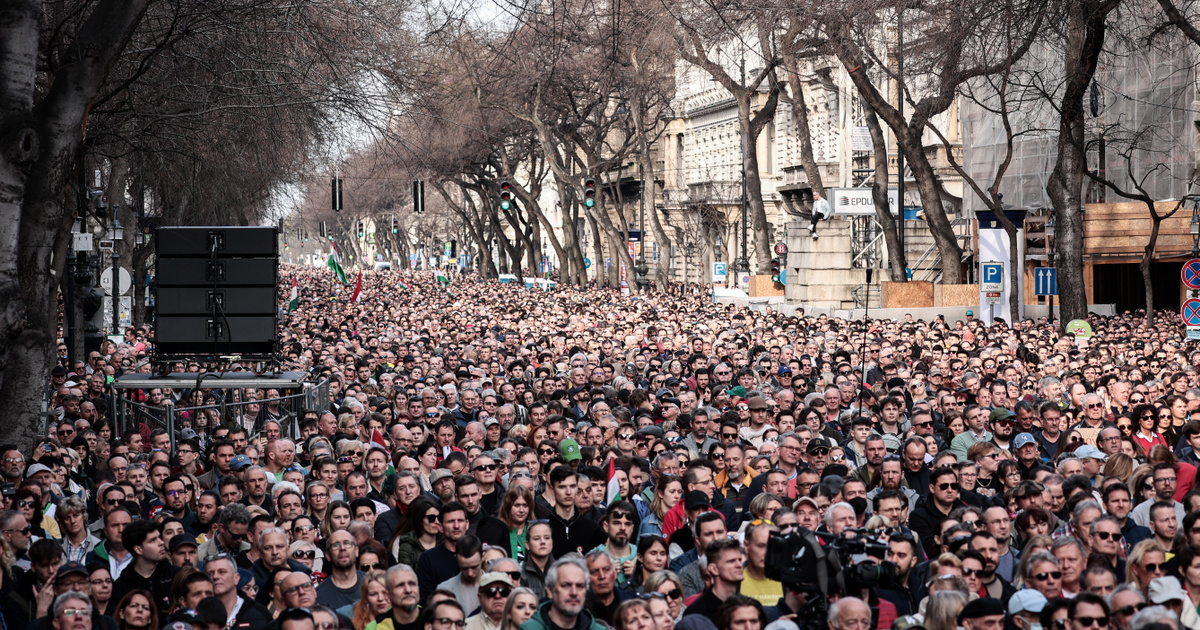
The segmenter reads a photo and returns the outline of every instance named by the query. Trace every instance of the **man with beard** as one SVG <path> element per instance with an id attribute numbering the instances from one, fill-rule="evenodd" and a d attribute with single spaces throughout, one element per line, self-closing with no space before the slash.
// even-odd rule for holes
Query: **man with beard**
<path id="1" fill-rule="evenodd" d="M 475 478 L 467 475 L 460 475 L 455 480 L 457 501 L 465 508 L 470 525 L 468 532 L 476 536 L 484 543 L 500 547 L 507 538 L 509 534 L 506 526 L 498 519 L 487 514 L 483 509 L 481 501 L 482 497 L 478 483 Z M 494 469 L 492 473 L 494 479 Z"/>
<path id="2" fill-rule="evenodd" d="M 894 490 L 904 495 L 908 502 L 908 512 L 912 511 L 916 506 L 919 496 L 914 490 L 903 486 L 904 478 L 901 457 L 888 454 L 880 464 L 879 473 L 879 486 L 868 492 L 866 496 L 868 500 L 873 500 L 876 495 L 885 490 Z"/>
<path id="3" fill-rule="evenodd" d="M 526 630 L 548 630 L 557 629 L 580 630 L 604 630 L 605 626 L 594 619 L 590 613 L 584 610 L 584 604 L 589 588 L 589 570 L 584 560 L 576 556 L 570 556 L 558 560 L 547 570 L 545 579 L 547 602 L 540 605 L 537 611 L 522 627 Z"/>
<path id="4" fill-rule="evenodd" d="M 910 515 L 909 522 L 911 528 L 924 547 L 927 558 L 934 558 L 942 552 L 934 538 L 940 531 L 940 524 L 949 517 L 950 512 L 966 505 L 958 496 L 959 489 L 957 474 L 950 466 L 943 466 L 933 471 L 930 478 L 929 493 L 917 506 Z"/>
<path id="5" fill-rule="evenodd" d="M 968 547 L 971 551 L 979 554 L 985 561 L 982 571 L 979 571 L 979 579 L 988 593 L 984 596 L 996 598 L 1002 601 L 1007 601 L 1016 593 L 1016 589 L 1007 581 L 1001 578 L 996 570 L 999 563 L 999 547 L 993 535 L 988 531 L 980 530 L 972 534 L 968 542 Z"/>
<path id="6" fill-rule="evenodd" d="M 1006 409 L 997 409 L 992 411 L 989 416 L 992 432 L 992 437 L 991 442 L 1004 451 L 1012 451 L 1012 441 L 1015 429 L 1015 417 L 1011 412 Z"/>
<path id="7" fill-rule="evenodd" d="M 326 558 L 332 569 L 328 578 L 316 588 L 319 601 L 335 610 L 358 601 L 361 595 L 360 590 L 364 573 L 357 570 L 358 547 L 353 536 L 345 530 L 337 530 L 331 534 L 328 540 L 328 550 Z"/>
<path id="8" fill-rule="evenodd" d="M 616 569 L 618 586 L 625 584 L 633 572 L 633 568 L 636 564 L 637 553 L 635 548 L 629 544 L 634 526 L 633 520 L 634 506 L 628 501 L 621 500 L 615 502 L 609 506 L 601 524 L 602 529 L 607 536 L 606 543 L 595 548 L 606 551 L 612 559 Z"/>

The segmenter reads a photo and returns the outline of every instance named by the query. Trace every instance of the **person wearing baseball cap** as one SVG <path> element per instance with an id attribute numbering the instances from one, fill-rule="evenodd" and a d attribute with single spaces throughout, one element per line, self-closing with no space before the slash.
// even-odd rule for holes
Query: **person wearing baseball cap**
<path id="1" fill-rule="evenodd" d="M 479 612 L 467 619 L 464 630 L 498 630 L 505 606 L 510 595 L 515 586 L 512 580 L 507 574 L 497 571 L 483 573 L 478 586 Z"/>
<path id="2" fill-rule="evenodd" d="M 1027 479 L 1031 477 L 1033 469 L 1042 464 L 1037 439 L 1030 433 L 1020 433 L 1014 439 L 1012 444 L 1013 452 L 1016 458 L 1019 470 L 1023 479 Z"/>
<path id="3" fill-rule="evenodd" d="M 762 446 L 762 439 L 767 430 L 774 428 L 767 422 L 770 418 L 769 407 L 765 399 L 761 396 L 752 396 L 747 402 L 749 413 L 749 426 L 743 426 L 739 432 L 742 439 L 751 443 L 757 448 Z"/>
<path id="4" fill-rule="evenodd" d="M 1048 600 L 1043 593 L 1034 589 L 1024 589 L 1016 592 L 1008 601 L 1008 612 L 1011 616 L 1013 624 L 1018 630 L 1033 630 L 1033 624 L 1040 624 L 1040 615 Z"/>

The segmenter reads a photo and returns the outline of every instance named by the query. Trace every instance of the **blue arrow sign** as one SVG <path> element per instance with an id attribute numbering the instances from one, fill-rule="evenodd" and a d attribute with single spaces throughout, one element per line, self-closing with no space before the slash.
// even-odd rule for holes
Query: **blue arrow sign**
<path id="1" fill-rule="evenodd" d="M 1200 299 L 1192 299 L 1185 301 L 1181 309 L 1182 318 L 1187 326 L 1200 326 Z"/>
<path id="2" fill-rule="evenodd" d="M 584 259 L 585 269 L 590 269 L 591 265 L 591 261 L 589 257 Z"/>
<path id="3" fill-rule="evenodd" d="M 1190 289 L 1200 289 L 1200 259 L 1191 259 L 1185 263 L 1182 269 L 1182 282 Z"/>
<path id="4" fill-rule="evenodd" d="M 1057 270 L 1053 267 L 1042 267 L 1040 268 L 1035 268 L 1035 295 L 1043 296 L 1050 295 L 1058 295 L 1057 276 Z"/>

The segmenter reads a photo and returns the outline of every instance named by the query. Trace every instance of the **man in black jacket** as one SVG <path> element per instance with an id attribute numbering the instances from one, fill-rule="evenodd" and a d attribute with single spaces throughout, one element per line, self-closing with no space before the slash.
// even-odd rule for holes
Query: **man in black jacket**
<path id="1" fill-rule="evenodd" d="M 469 475 L 463 474 L 455 478 L 456 499 L 465 508 L 469 524 L 468 533 L 475 535 L 484 543 L 495 546 L 503 546 L 508 540 L 509 535 L 508 528 L 498 519 L 486 513 L 482 505 L 482 496 L 477 480 Z"/>
<path id="2" fill-rule="evenodd" d="M 170 561 L 167 553 L 166 542 L 162 538 L 162 524 L 146 519 L 140 519 L 127 525 L 121 535 L 122 544 L 135 558 L 114 583 L 112 594 L 113 600 L 118 602 L 130 591 L 143 589 L 151 593 L 158 608 L 160 618 L 165 619 L 172 605 L 170 594 L 172 582 L 178 570 Z"/>
<path id="3" fill-rule="evenodd" d="M 578 490 L 578 476 L 576 471 L 569 466 L 557 466 L 550 474 L 549 481 L 555 497 L 556 505 L 548 517 L 553 536 L 553 557 L 560 558 L 570 552 L 584 553 L 605 542 L 605 536 L 598 524 L 581 516 L 575 508 L 575 495 Z"/>
<path id="4" fill-rule="evenodd" d="M 237 564 L 233 557 L 226 554 L 221 554 L 205 563 L 204 569 L 213 582 L 214 595 L 225 607 L 227 615 L 233 615 L 233 620 L 228 626 L 229 630 L 245 630 L 266 628 L 272 621 L 272 616 L 266 607 L 254 601 L 238 590 L 239 576 Z"/>
<path id="5" fill-rule="evenodd" d="M 957 473 L 950 467 L 944 466 L 937 469 L 931 474 L 928 495 L 919 501 L 915 509 L 909 518 L 909 526 L 921 541 L 926 553 L 926 557 L 933 558 L 939 554 L 938 546 L 933 537 L 939 533 L 940 525 L 953 510 L 966 505 L 958 497 L 959 490 Z"/>

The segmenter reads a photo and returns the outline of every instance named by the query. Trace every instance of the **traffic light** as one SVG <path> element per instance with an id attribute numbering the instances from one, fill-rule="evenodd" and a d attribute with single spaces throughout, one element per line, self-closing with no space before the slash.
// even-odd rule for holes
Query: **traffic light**
<path id="1" fill-rule="evenodd" d="M 365 226 L 364 221 L 360 220 L 357 223 L 357 238 L 361 240 L 365 237 Z"/>
<path id="2" fill-rule="evenodd" d="M 394 215 L 391 219 L 391 233 L 394 235 L 399 234 L 399 225 L 398 220 Z"/>
<path id="3" fill-rule="evenodd" d="M 511 210 L 513 202 L 513 195 L 511 182 L 505 180 L 500 182 L 500 208 L 506 211 Z"/>
<path id="4" fill-rule="evenodd" d="M 332 179 L 332 211 L 339 212 L 343 209 L 342 188 L 342 180 L 339 176 Z"/>
<path id="5" fill-rule="evenodd" d="M 327 229 L 326 222 L 321 220 L 319 223 L 319 234 L 321 239 L 326 239 L 329 235 Z"/>
<path id="6" fill-rule="evenodd" d="M 584 180 L 584 203 L 587 208 L 593 208 L 596 204 L 596 182 L 594 178 L 588 178 Z"/>
<path id="7" fill-rule="evenodd" d="M 453 238 L 451 242 L 450 255 L 450 259 L 457 259 L 457 241 Z"/>
<path id="8" fill-rule="evenodd" d="M 419 214 L 423 213 L 425 207 L 424 200 L 424 185 L 423 180 L 414 180 L 412 183 L 412 192 L 414 207 L 414 213 Z"/>
<path id="9" fill-rule="evenodd" d="M 771 278 L 773 282 L 780 282 L 781 270 L 781 260 L 778 258 L 773 258 L 771 265 Z"/>

